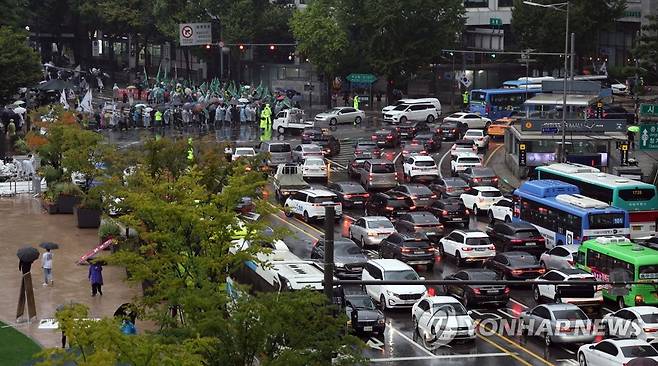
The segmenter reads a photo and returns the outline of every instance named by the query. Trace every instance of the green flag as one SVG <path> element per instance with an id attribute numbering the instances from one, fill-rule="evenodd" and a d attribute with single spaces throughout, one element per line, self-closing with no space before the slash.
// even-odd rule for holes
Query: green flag
<path id="1" fill-rule="evenodd" d="M 158 69 L 158 71 L 156 75 L 156 79 L 155 80 L 156 84 L 159 84 L 160 82 L 161 65 L 162 63 L 160 62 Z"/>
<path id="2" fill-rule="evenodd" d="M 147 88 L 149 87 L 148 76 L 145 66 L 144 65 L 144 70 L 143 68 L 144 74 L 144 80 L 143 85 L 144 83 L 145 88 Z"/>

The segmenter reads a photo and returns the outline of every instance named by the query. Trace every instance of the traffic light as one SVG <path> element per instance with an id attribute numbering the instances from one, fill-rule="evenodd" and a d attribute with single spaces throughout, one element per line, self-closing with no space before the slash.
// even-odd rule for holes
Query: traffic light
<path id="1" fill-rule="evenodd" d="M 209 44 L 208 44 L 204 47 L 207 49 L 211 49 L 211 45 Z"/>
<path id="2" fill-rule="evenodd" d="M 238 46 L 240 51 L 244 51 L 245 49 L 245 45 L 241 44 Z"/>
<path id="3" fill-rule="evenodd" d="M 269 48 L 270 51 L 274 51 L 276 48 L 276 46 L 274 45 L 270 45 Z"/>

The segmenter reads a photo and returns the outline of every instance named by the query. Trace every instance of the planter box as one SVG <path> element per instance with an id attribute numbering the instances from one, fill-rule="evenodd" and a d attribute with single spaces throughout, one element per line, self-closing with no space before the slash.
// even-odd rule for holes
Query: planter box
<path id="1" fill-rule="evenodd" d="M 63 214 L 74 214 L 74 207 L 81 202 L 81 198 L 76 196 L 62 194 L 58 196 L 56 203 L 58 207 L 58 213 Z"/>
<path id="2" fill-rule="evenodd" d="M 97 228 L 100 226 L 101 216 L 101 209 L 92 209 L 76 207 L 74 210 L 78 228 Z"/>
<path id="3" fill-rule="evenodd" d="M 49 202 L 44 200 L 41 200 L 41 204 L 43 209 L 49 214 L 57 214 L 58 212 L 58 207 L 56 203 Z"/>

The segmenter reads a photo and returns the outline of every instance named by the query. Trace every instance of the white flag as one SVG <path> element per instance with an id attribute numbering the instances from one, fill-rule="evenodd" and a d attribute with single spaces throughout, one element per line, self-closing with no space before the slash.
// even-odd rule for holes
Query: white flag
<path id="1" fill-rule="evenodd" d="M 91 113 L 93 112 L 92 101 L 92 93 L 91 89 L 88 89 L 88 90 L 80 104 L 80 107 L 84 112 Z"/>
<path id="2" fill-rule="evenodd" d="M 64 108 L 68 110 L 70 107 L 68 103 L 65 90 L 62 90 L 60 98 L 60 102 L 64 107 Z"/>

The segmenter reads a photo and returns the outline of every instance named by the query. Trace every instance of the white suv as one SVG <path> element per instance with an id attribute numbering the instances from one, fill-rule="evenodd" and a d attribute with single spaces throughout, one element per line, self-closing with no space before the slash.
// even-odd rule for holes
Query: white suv
<path id="1" fill-rule="evenodd" d="M 597 310 L 602 306 L 604 300 L 600 286 L 586 285 L 579 285 L 578 281 L 596 281 L 596 278 L 591 274 L 581 269 L 562 269 L 560 270 L 552 270 L 539 277 L 536 281 L 540 282 L 545 281 L 563 281 L 565 285 L 558 285 L 548 284 L 544 285 L 540 284 L 533 286 L 533 297 L 538 304 L 546 300 L 557 303 L 570 303 L 582 307 L 593 308 Z"/>
<path id="2" fill-rule="evenodd" d="M 481 157 L 474 153 L 458 153 L 451 161 L 451 172 L 452 176 L 457 176 L 461 172 L 465 171 L 467 168 L 476 167 L 483 167 Z"/>
<path id="3" fill-rule="evenodd" d="M 439 256 L 444 257 L 449 254 L 454 257 L 457 264 L 459 266 L 466 262 L 483 261 L 496 255 L 495 247 L 491 242 L 489 236 L 485 233 L 480 231 L 462 230 L 454 230 L 449 234 L 442 238 L 439 242 L 438 248 Z"/>
<path id="4" fill-rule="evenodd" d="M 404 176 L 410 181 L 425 179 L 432 181 L 438 178 L 439 174 L 439 170 L 434 159 L 430 156 L 418 155 L 412 155 L 404 160 L 403 167 Z"/>
<path id="5" fill-rule="evenodd" d="M 287 208 L 286 215 L 290 217 L 297 215 L 303 216 L 304 221 L 308 222 L 315 219 L 324 219 L 325 213 L 325 206 L 334 206 L 335 210 L 335 220 L 339 220 L 342 215 L 342 206 L 337 196 L 333 193 L 327 190 L 319 189 L 306 189 L 294 193 L 286 200 L 284 208 Z"/>
<path id="6" fill-rule="evenodd" d="M 402 123 L 408 121 L 426 121 L 432 124 L 439 115 L 438 111 L 434 105 L 430 103 L 420 103 L 418 104 L 402 104 L 397 106 L 393 109 L 384 113 L 384 121 L 395 124 Z"/>
<path id="7" fill-rule="evenodd" d="M 500 190 L 494 187 L 486 186 L 479 186 L 475 187 L 472 187 L 472 189 L 461 194 L 460 198 L 467 209 L 472 209 L 475 216 L 479 216 L 483 211 L 487 211 L 496 203 L 504 199 L 504 198 Z"/>
<path id="8" fill-rule="evenodd" d="M 411 307 L 426 294 L 426 287 L 423 285 L 365 285 L 366 291 L 373 300 L 379 303 L 381 309 L 385 310 L 389 308 L 404 307 Z M 367 262 L 362 271 L 362 280 L 418 280 L 423 278 L 418 276 L 414 269 L 407 264 L 397 259 L 375 259 Z"/>
<path id="9" fill-rule="evenodd" d="M 490 136 L 486 134 L 484 130 L 478 129 L 468 129 L 462 139 L 467 140 L 473 140 L 478 149 L 484 149 L 488 147 Z"/>
<path id="10" fill-rule="evenodd" d="M 326 163 L 324 159 L 320 157 L 310 157 L 305 159 L 302 165 L 302 175 L 304 179 L 314 179 L 318 178 L 326 181 L 328 177 L 327 167 Z"/>

